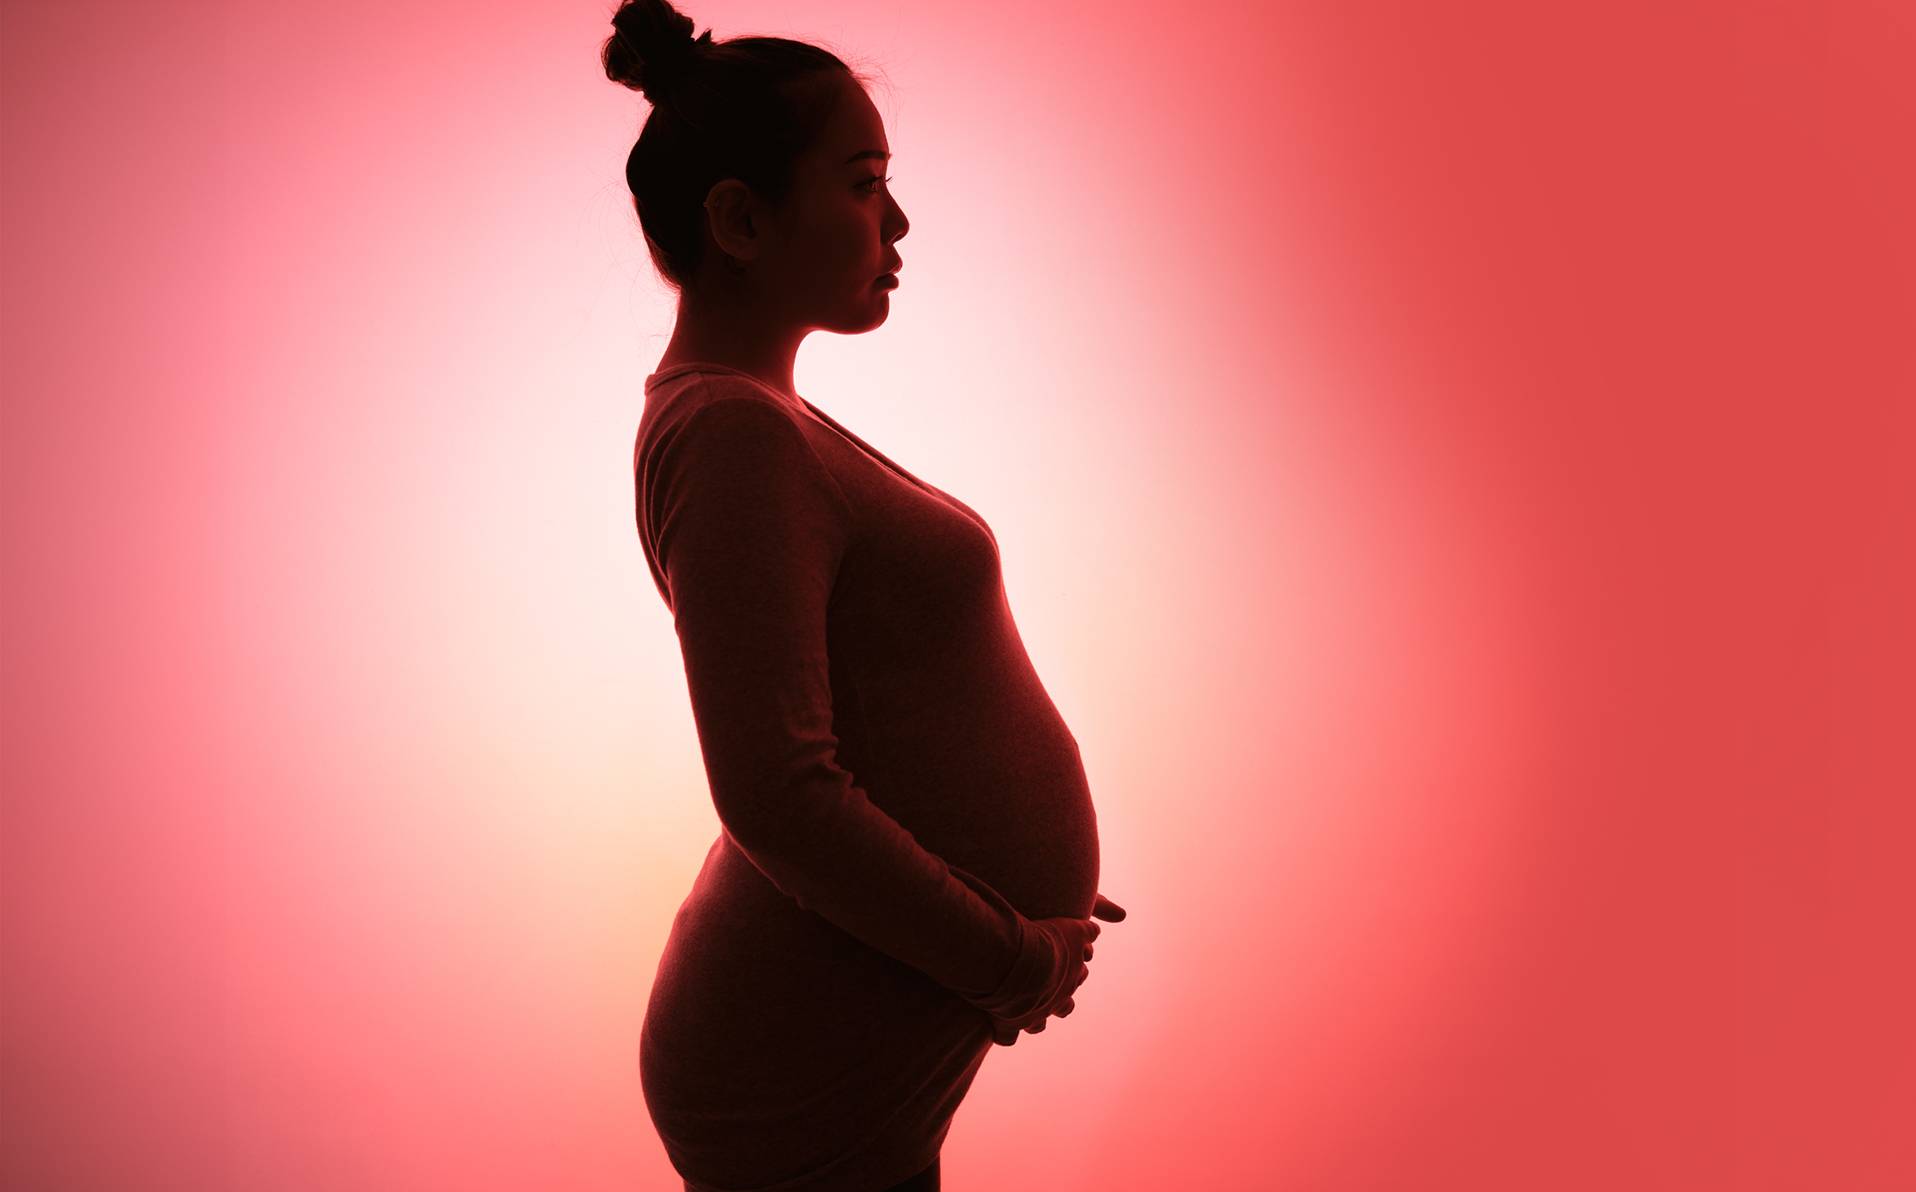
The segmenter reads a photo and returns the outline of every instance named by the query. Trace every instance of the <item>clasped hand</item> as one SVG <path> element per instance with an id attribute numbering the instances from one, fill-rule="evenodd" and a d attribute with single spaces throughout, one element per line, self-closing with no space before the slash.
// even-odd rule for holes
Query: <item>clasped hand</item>
<path id="1" fill-rule="evenodd" d="M 1021 1033 L 1042 1033 L 1050 1016 L 1066 1017 L 1075 1009 L 1075 991 L 1089 976 L 1088 963 L 1094 955 L 1094 942 L 1102 931 L 1098 921 L 1121 922 L 1127 916 L 1124 909 L 1100 893 L 1096 895 L 1091 918 L 1058 917 L 1038 921 L 1056 930 L 1067 943 L 1066 956 L 1079 955 L 1081 959 L 1073 978 L 1067 981 L 1053 1000 L 1029 1014 L 1016 1019 L 991 1018 L 994 1044 L 1013 1046 Z"/>

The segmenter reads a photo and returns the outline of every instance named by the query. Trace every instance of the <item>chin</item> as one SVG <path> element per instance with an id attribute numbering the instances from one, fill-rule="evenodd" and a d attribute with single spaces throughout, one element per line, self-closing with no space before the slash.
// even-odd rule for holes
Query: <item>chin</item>
<path id="1" fill-rule="evenodd" d="M 889 316 L 889 296 L 881 292 L 875 298 L 867 300 L 862 309 L 857 309 L 847 312 L 845 316 L 827 323 L 823 329 L 842 334 L 856 334 L 872 330 L 884 324 Z"/>

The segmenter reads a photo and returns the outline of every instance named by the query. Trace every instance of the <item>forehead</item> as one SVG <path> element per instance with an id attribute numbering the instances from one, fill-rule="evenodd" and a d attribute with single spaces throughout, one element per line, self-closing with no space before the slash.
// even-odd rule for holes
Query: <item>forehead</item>
<path id="1" fill-rule="evenodd" d="M 849 161 L 853 156 L 872 149 L 889 154 L 890 148 L 881 116 L 864 88 L 848 80 L 843 95 L 832 114 L 820 139 L 824 164 L 830 169 L 884 166 L 884 159 L 870 157 Z"/>

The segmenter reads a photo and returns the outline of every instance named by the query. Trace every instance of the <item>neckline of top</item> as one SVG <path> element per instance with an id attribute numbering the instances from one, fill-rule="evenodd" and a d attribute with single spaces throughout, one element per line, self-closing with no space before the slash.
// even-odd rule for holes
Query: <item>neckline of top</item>
<path id="1" fill-rule="evenodd" d="M 654 372 L 645 379 L 645 387 L 648 391 L 657 385 L 685 373 L 696 372 L 715 372 L 738 376 L 746 379 L 787 401 L 804 399 L 795 394 L 783 392 L 755 375 L 738 368 L 707 362 L 684 362 Z"/>
<path id="2" fill-rule="evenodd" d="M 733 367 L 705 362 L 686 362 L 657 371 L 646 378 L 645 388 L 648 393 L 657 385 L 685 373 L 698 372 L 715 372 L 738 376 L 746 379 L 787 405 L 795 398 L 805 412 L 907 482 L 943 501 L 950 500 L 947 494 L 914 475 L 801 396 L 786 393 L 767 384 L 755 375 Z"/>
<path id="3" fill-rule="evenodd" d="M 649 395 L 657 386 L 686 374 L 705 372 L 736 376 L 745 379 L 787 407 L 796 406 L 799 411 L 825 423 L 841 433 L 849 433 L 821 410 L 801 396 L 780 390 L 753 374 L 733 367 L 705 362 L 685 362 L 650 374 L 645 381 L 645 390 Z"/>

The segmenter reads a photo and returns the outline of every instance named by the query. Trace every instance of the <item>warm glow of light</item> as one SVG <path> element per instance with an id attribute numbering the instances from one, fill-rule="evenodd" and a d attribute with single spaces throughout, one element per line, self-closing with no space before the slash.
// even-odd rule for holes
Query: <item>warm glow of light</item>
<path id="1" fill-rule="evenodd" d="M 700 29 L 809 37 L 880 73 L 896 194 L 913 221 L 888 323 L 866 336 L 815 335 L 798 357 L 803 394 L 993 522 L 1026 645 L 1082 746 L 1098 795 L 1105 891 L 1132 915 L 1105 930 L 1075 1015 L 990 1056 L 945 1147 L 946 1187 L 983 1190 L 1889 1189 L 1916 1186 L 1916 968 L 1908 958 L 1913 468 L 1916 23 L 1896 4 L 1466 5 L 992 6 L 826 2 L 688 7 Z M 10 4 L 4 8 L 4 881 L 5 1183 L 11 1189 L 678 1189 L 640 1101 L 637 1033 L 660 946 L 714 831 L 674 637 L 638 548 L 628 470 L 642 387 L 672 328 L 621 178 L 644 105 L 596 72 L 610 6 L 350 2 L 329 6 Z"/>

